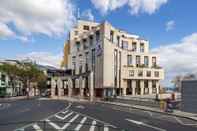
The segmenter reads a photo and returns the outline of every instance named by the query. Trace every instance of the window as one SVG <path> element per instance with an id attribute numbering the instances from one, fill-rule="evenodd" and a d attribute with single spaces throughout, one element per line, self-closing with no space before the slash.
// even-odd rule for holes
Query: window
<path id="1" fill-rule="evenodd" d="M 127 55 L 127 60 L 128 66 L 131 65 L 132 65 L 132 55 Z"/>
<path id="2" fill-rule="evenodd" d="M 122 48 L 124 49 L 128 49 L 128 41 L 126 41 L 122 40 Z"/>
<path id="3" fill-rule="evenodd" d="M 121 51 L 119 51 L 119 88 L 121 88 Z"/>
<path id="4" fill-rule="evenodd" d="M 140 43 L 140 52 L 144 52 L 144 44 L 142 43 Z"/>
<path id="5" fill-rule="evenodd" d="M 79 56 L 79 65 L 82 65 L 83 61 L 81 53 Z"/>
<path id="6" fill-rule="evenodd" d="M 80 42 L 78 41 L 77 40 L 76 45 L 77 51 L 81 50 L 80 49 Z"/>
<path id="7" fill-rule="evenodd" d="M 154 74 L 155 77 L 159 77 L 159 71 L 155 71 Z"/>
<path id="8" fill-rule="evenodd" d="M 147 77 L 151 77 L 151 71 L 147 71 L 147 75 L 146 73 Z"/>
<path id="9" fill-rule="evenodd" d="M 120 36 L 117 36 L 117 45 L 120 46 Z"/>
<path id="10" fill-rule="evenodd" d="M 134 70 L 129 70 L 129 77 L 130 77 L 134 76 Z"/>
<path id="11" fill-rule="evenodd" d="M 93 36 L 91 36 L 93 35 L 89 36 L 89 41 L 90 45 L 93 45 Z"/>
<path id="12" fill-rule="evenodd" d="M 140 56 L 136 56 L 136 66 L 139 67 L 141 62 L 140 60 Z"/>
<path id="13" fill-rule="evenodd" d="M 78 35 L 78 31 L 75 31 L 75 35 Z"/>
<path id="14" fill-rule="evenodd" d="M 148 67 L 148 62 L 149 64 L 148 57 L 149 56 L 144 56 L 144 63 L 145 67 Z"/>
<path id="15" fill-rule="evenodd" d="M 74 56 L 73 55 L 72 60 L 73 70 L 73 74 L 75 74 L 76 66 L 76 57 Z"/>
<path id="16" fill-rule="evenodd" d="M 132 51 L 136 51 L 137 49 L 137 44 L 138 43 L 134 42 L 132 44 Z"/>
<path id="17" fill-rule="evenodd" d="M 95 59 L 95 49 L 92 49 L 92 67 L 94 71 Z"/>
<path id="18" fill-rule="evenodd" d="M 156 62 L 156 57 L 152 57 L 152 66 L 155 67 L 157 63 Z"/>
<path id="19" fill-rule="evenodd" d="M 82 72 L 82 65 L 80 65 L 79 68 L 79 74 L 83 73 Z"/>
<path id="20" fill-rule="evenodd" d="M 85 55 L 85 61 L 86 61 L 85 66 L 85 70 L 87 73 L 88 69 L 88 65 L 89 61 L 88 63 L 89 59 L 89 52 L 86 52 Z"/>
<path id="21" fill-rule="evenodd" d="M 141 70 L 138 71 L 138 76 L 141 77 L 143 76 L 143 71 Z"/>
<path id="22" fill-rule="evenodd" d="M 114 86 L 117 87 L 117 74 L 118 60 L 118 52 L 115 48 L 114 53 Z"/>
<path id="23" fill-rule="evenodd" d="M 144 94 L 148 94 L 149 92 L 148 84 L 148 80 L 145 80 L 144 83 L 144 88 L 145 86 L 144 90 Z"/>
<path id="24" fill-rule="evenodd" d="M 86 51 L 85 56 L 86 63 L 88 63 L 89 59 L 89 52 L 87 52 Z"/>
<path id="25" fill-rule="evenodd" d="M 4 82 L 6 81 L 6 77 L 3 73 L 1 76 L 1 81 Z"/>
<path id="26" fill-rule="evenodd" d="M 94 26 L 91 27 L 92 31 L 93 30 L 97 28 Z"/>
<path id="27" fill-rule="evenodd" d="M 110 31 L 110 40 L 113 44 L 114 40 L 114 32 L 112 31 Z"/>
<path id="28" fill-rule="evenodd" d="M 83 49 L 86 50 L 88 48 L 87 41 L 86 39 L 83 39 Z"/>
<path id="29" fill-rule="evenodd" d="M 152 82 L 152 92 L 153 94 L 157 93 L 156 82 L 154 79 Z"/>
<path id="30" fill-rule="evenodd" d="M 100 39 L 100 32 L 98 31 L 96 31 L 96 41 L 98 42 Z"/>
<path id="31" fill-rule="evenodd" d="M 89 30 L 89 26 L 85 25 L 83 27 L 84 30 Z"/>

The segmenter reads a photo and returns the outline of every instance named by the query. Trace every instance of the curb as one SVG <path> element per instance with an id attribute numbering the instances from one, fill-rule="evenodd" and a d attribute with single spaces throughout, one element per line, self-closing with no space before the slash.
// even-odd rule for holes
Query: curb
<path id="1" fill-rule="evenodd" d="M 138 107 L 137 107 L 134 105 L 121 104 L 121 105 L 117 103 L 111 102 L 110 102 L 96 101 L 99 103 L 109 104 L 119 106 L 130 108 L 138 109 L 141 110 L 154 112 L 163 114 L 168 115 L 175 116 L 188 119 L 192 120 L 197 121 L 197 118 L 192 118 L 194 117 L 180 115 L 166 112 L 156 110 L 150 109 L 146 109 Z"/>
<path id="2" fill-rule="evenodd" d="M 0 98 L 0 102 L 3 103 L 5 103 L 12 102 L 20 100 L 27 100 L 36 98 L 36 96 L 34 96 L 27 98 L 27 96 L 17 96 L 19 97 L 14 97 L 4 98 Z"/>

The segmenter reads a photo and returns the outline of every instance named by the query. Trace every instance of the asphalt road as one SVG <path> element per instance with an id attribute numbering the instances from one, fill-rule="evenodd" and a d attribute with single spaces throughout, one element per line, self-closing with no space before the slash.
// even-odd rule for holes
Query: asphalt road
<path id="1" fill-rule="evenodd" d="M 64 101 L 50 100 L 44 100 L 34 99 L 31 99 L 27 100 L 7 100 L 9 101 L 3 100 L 5 101 L 0 100 L 0 105 L 1 103 L 0 110 L 0 131 L 10 131 L 20 127 L 28 124 L 29 122 L 41 120 L 65 108 L 68 104 L 69 103 Z"/>
<path id="2" fill-rule="evenodd" d="M 77 107 L 78 103 L 74 103 L 70 109 L 74 110 L 74 111 L 82 113 L 108 123 L 112 125 L 121 129 L 125 129 L 129 131 L 180 131 L 197 131 L 197 121 L 193 121 L 188 119 L 175 117 L 173 116 L 165 115 L 158 113 L 156 113 L 145 111 L 134 109 L 129 109 L 121 108 L 117 106 L 115 106 L 104 104 L 97 103 L 93 104 L 79 104 L 84 107 L 82 108 L 84 109 L 78 108 Z"/>
<path id="3" fill-rule="evenodd" d="M 16 126 L 17 125 L 0 127 L 0 131 L 4 131 L 16 129 L 23 129 L 26 131 L 34 130 L 41 131 L 47 130 L 54 131 L 64 130 L 69 131 L 73 130 L 78 131 L 140 131 L 197 131 L 197 122 L 183 118 L 176 117 L 167 115 L 134 109 L 127 109 L 116 106 L 98 103 L 91 103 L 85 102 L 79 103 L 69 103 L 64 101 L 42 100 L 36 100 L 23 101 L 19 101 L 12 103 L 7 107 L 2 109 L 2 111 L 0 107 L 0 123 L 5 122 L 10 122 L 33 120 L 43 120 L 46 122 L 38 122 L 26 123 L 22 125 Z"/>

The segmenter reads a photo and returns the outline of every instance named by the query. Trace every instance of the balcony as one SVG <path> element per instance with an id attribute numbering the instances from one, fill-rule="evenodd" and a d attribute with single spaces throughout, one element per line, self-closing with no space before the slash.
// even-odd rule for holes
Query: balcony
<path id="1" fill-rule="evenodd" d="M 144 66 L 135 67 L 131 65 L 129 66 L 125 65 L 124 67 L 123 65 L 122 73 L 122 77 L 125 79 L 145 79 L 156 80 L 160 80 L 164 79 L 164 71 L 161 67 L 159 68 L 152 68 Z"/>

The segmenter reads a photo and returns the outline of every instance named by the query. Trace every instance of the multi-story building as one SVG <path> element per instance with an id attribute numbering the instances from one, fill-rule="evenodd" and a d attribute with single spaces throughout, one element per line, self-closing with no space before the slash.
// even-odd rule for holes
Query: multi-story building
<path id="1" fill-rule="evenodd" d="M 91 85 L 93 89 L 94 96 L 101 97 L 105 96 L 122 95 L 137 95 L 154 94 L 159 93 L 160 82 L 164 77 L 164 71 L 158 64 L 158 56 L 149 52 L 149 41 L 143 39 L 138 36 L 130 34 L 125 31 L 115 28 L 111 24 L 107 22 L 99 23 L 88 21 L 79 20 L 77 24 L 74 29 L 70 31 L 69 37 L 67 42 L 64 48 L 64 58 L 62 64 L 66 69 L 73 69 L 72 80 L 72 88 L 75 94 L 80 93 L 81 90 L 85 96 L 90 92 Z"/>

